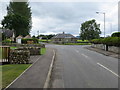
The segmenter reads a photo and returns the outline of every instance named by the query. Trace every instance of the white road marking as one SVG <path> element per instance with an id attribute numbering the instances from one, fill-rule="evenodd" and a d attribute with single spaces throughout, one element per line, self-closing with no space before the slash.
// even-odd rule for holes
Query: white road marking
<path id="1" fill-rule="evenodd" d="M 45 83 L 43 88 L 47 88 L 46 89 L 49 87 L 50 79 L 52 72 L 53 66 L 55 59 L 55 57 L 56 53 L 54 49 L 53 51 L 54 55 L 53 55 L 51 63 L 49 69 Z"/>
<path id="2" fill-rule="evenodd" d="M 87 58 L 88 58 L 88 56 L 84 54 L 80 54 L 82 55 Z"/>
<path id="3" fill-rule="evenodd" d="M 113 74 L 118 77 L 120 77 L 120 76 L 108 68 L 103 65 L 99 63 L 97 63 L 97 64 L 107 70 Z"/>
<path id="4" fill-rule="evenodd" d="M 78 53 L 80 52 L 78 50 L 74 50 Z"/>

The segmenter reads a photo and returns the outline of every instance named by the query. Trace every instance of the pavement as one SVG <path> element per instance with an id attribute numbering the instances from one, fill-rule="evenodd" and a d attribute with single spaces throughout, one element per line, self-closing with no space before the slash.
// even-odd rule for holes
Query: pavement
<path id="1" fill-rule="evenodd" d="M 103 49 L 94 48 L 90 46 L 84 48 L 97 52 L 106 56 L 114 57 L 115 58 L 120 59 L 120 55 L 116 53 L 108 51 L 102 50 Z"/>
<path id="2" fill-rule="evenodd" d="M 45 83 L 49 68 L 52 60 L 53 54 L 53 49 L 47 48 L 47 51 L 45 55 L 37 56 L 32 56 L 31 58 L 33 65 L 26 71 L 15 81 L 7 88 L 8 90 L 12 88 L 14 89 L 17 88 L 43 88 Z"/>
<path id="3" fill-rule="evenodd" d="M 52 75 L 51 84 L 51 88 L 111 88 L 111 90 L 114 90 L 114 88 L 118 88 L 118 78 L 120 77 L 118 74 L 118 63 L 119 63 L 117 58 L 109 57 L 111 56 L 106 56 L 97 52 L 89 50 L 85 48 L 87 46 L 65 45 L 46 45 L 46 47 L 53 48 L 54 48 L 57 50 L 56 55 L 56 60 L 54 66 L 53 72 Z"/>

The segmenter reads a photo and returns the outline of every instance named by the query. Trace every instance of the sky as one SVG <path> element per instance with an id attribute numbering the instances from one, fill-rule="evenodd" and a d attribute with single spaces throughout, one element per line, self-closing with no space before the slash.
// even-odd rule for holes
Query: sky
<path id="1" fill-rule="evenodd" d="M 102 33 L 101 36 L 103 36 L 104 32 L 104 15 L 101 13 L 104 12 L 105 12 L 106 16 L 105 15 L 106 23 L 105 21 L 106 27 L 105 32 L 106 36 L 111 35 L 111 33 L 118 31 L 118 2 L 119 0 L 83 0 L 45 0 L 29 0 L 29 4 L 31 8 L 32 14 L 32 28 L 30 33 L 32 36 L 35 35 L 37 36 L 39 30 L 39 34 L 55 34 L 62 33 L 63 31 L 66 33 L 72 34 L 76 36 L 78 36 L 80 33 L 80 28 L 82 23 L 89 20 L 95 19 L 97 23 L 101 25 L 101 27 L 100 28 Z M 9 3 L 9 0 L 5 1 L 7 2 L 2 2 L 0 5 L 0 7 L 3 9 L 0 9 L 0 21 L 3 19 L 6 14 L 6 8 Z M 96 14 L 96 12 L 102 12 L 99 14 Z"/>

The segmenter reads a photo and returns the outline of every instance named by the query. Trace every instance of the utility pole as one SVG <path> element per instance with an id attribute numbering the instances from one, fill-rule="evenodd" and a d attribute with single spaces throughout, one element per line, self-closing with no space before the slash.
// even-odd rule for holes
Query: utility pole
<path id="1" fill-rule="evenodd" d="M 104 39 L 105 37 L 105 20 L 106 22 L 105 17 L 105 12 L 96 12 L 97 14 L 101 13 L 99 14 L 104 14 Z"/>

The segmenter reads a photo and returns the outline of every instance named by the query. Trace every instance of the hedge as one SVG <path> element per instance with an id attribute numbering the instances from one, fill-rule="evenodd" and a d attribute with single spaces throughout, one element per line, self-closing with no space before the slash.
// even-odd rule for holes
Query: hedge
<path id="1" fill-rule="evenodd" d="M 91 43 L 98 44 L 105 44 L 111 46 L 120 46 L 120 37 L 106 37 L 108 38 L 100 39 L 95 39 L 91 40 Z"/>
<path id="2" fill-rule="evenodd" d="M 39 42 L 38 39 L 34 38 L 32 39 L 22 39 L 22 41 L 20 41 L 24 44 L 27 44 L 29 40 L 30 41 L 33 41 L 33 43 L 38 43 Z"/>
<path id="3" fill-rule="evenodd" d="M 120 32 L 116 32 L 112 34 L 111 37 L 120 37 Z"/>
<path id="4" fill-rule="evenodd" d="M 103 43 L 103 39 L 94 39 L 90 41 L 91 43 L 98 44 L 102 44 Z"/>
<path id="5" fill-rule="evenodd" d="M 5 39 L 7 40 L 3 40 L 2 43 L 11 43 L 11 40 L 9 39 Z"/>

